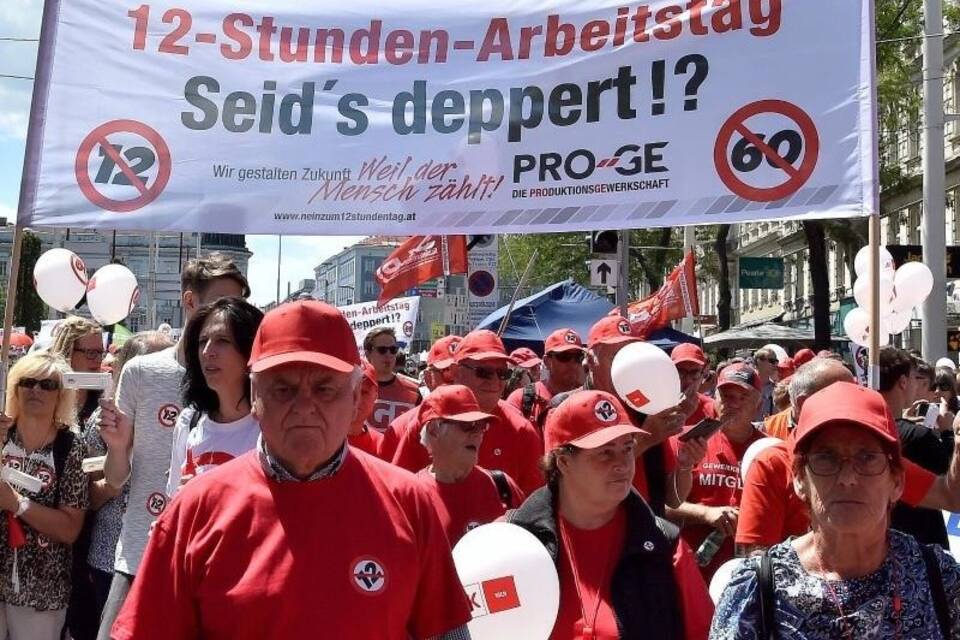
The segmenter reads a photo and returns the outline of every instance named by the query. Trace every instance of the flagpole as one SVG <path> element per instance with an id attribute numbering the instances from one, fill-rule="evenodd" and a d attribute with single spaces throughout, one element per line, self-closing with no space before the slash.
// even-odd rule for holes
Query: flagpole
<path id="1" fill-rule="evenodd" d="M 8 273 L 8 285 L 4 311 L 2 343 L 2 355 L 3 389 L 5 390 L 9 367 L 10 345 L 15 306 L 17 301 L 17 294 L 24 228 L 19 222 L 15 227 L 13 244 Z M 0 411 L 5 411 L 5 393 L 0 393 Z"/>
<path id="2" fill-rule="evenodd" d="M 523 287 L 540 250 L 535 250 L 530 259 L 519 281 L 497 333 L 498 337 L 502 337 L 509 322 L 514 306 L 519 294 Z"/>

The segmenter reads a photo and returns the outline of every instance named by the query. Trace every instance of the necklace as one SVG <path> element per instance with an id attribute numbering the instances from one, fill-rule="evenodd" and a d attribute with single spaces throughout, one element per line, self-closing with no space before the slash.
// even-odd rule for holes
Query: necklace
<path id="1" fill-rule="evenodd" d="M 616 556 L 609 551 L 598 587 L 594 605 L 592 618 L 588 619 L 583 594 L 581 590 L 581 582 L 574 556 L 573 546 L 570 541 L 565 522 L 562 517 L 559 517 L 559 527 L 563 544 L 566 550 L 567 560 L 573 576 L 583 622 L 583 627 L 579 637 L 586 639 L 596 638 L 596 624 L 602 599 L 602 590 L 607 581 L 612 560 Z"/>

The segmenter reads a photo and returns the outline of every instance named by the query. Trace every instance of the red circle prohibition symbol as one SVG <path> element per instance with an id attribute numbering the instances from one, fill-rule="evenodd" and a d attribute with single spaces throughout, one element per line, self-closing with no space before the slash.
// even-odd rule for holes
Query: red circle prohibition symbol
<path id="1" fill-rule="evenodd" d="M 105 210 L 122 213 L 136 210 L 151 202 L 158 197 L 165 187 L 170 177 L 171 169 L 171 158 L 168 146 L 157 131 L 145 124 L 134 120 L 118 119 L 100 125 L 84 138 L 78 150 L 75 161 L 75 173 L 78 184 L 83 194 L 94 204 Z M 158 172 L 153 184 L 147 187 L 133 171 L 126 160 L 109 143 L 107 136 L 119 132 L 133 133 L 140 136 L 152 145 L 157 154 Z M 88 168 L 89 157 L 98 145 L 140 194 L 131 200 L 115 200 L 100 193 L 90 178 Z"/>
<path id="2" fill-rule="evenodd" d="M 751 103 L 736 111 L 721 127 L 715 144 L 714 159 L 716 169 L 721 180 L 735 194 L 747 200 L 759 202 L 773 202 L 792 195 L 804 185 L 812 174 L 817 162 L 819 153 L 819 136 L 814 122 L 803 110 L 789 102 L 770 99 Z M 804 144 L 804 156 L 799 166 L 793 166 L 748 128 L 745 123 L 750 117 L 768 113 L 776 113 L 791 119 L 798 125 Z M 788 175 L 786 181 L 771 187 L 756 187 L 745 182 L 736 176 L 728 158 L 727 148 L 734 133 L 738 133 L 759 150 L 767 160 Z"/>

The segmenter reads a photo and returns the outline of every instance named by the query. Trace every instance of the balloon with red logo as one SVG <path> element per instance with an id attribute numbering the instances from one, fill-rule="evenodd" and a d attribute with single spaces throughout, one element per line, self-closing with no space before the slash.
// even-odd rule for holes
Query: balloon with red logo
<path id="1" fill-rule="evenodd" d="M 621 399 L 634 409 L 648 415 L 653 415 L 677 405 L 681 400 L 680 378 L 676 367 L 668 355 L 658 347 L 646 342 L 634 342 L 623 347 L 614 358 L 611 370 L 612 382 L 617 393 Z"/>
<path id="2" fill-rule="evenodd" d="M 36 291 L 45 304 L 61 312 L 71 311 L 79 303 L 86 291 L 88 281 L 85 264 L 74 252 L 61 248 L 55 248 L 47 251 L 38 258 L 34 268 L 34 283 Z"/>
<path id="3" fill-rule="evenodd" d="M 136 305 L 139 298 L 139 289 L 136 278 L 128 268 L 119 264 L 109 264 L 98 269 L 90 279 L 87 290 L 87 301 L 91 314 L 96 321 L 102 325 L 110 325 L 120 322 L 127 317 Z"/>

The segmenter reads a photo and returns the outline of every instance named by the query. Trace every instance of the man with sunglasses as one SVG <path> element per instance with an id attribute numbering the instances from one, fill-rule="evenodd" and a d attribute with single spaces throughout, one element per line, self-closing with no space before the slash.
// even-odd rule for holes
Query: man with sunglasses
<path id="1" fill-rule="evenodd" d="M 520 410 L 522 414 L 541 430 L 551 400 L 555 395 L 581 387 L 584 381 L 585 375 L 582 362 L 584 353 L 583 343 L 580 337 L 573 329 L 561 328 L 551 333 L 545 341 L 543 364 L 547 372 L 546 378 L 516 390 L 508 397 L 507 402 Z"/>
<path id="2" fill-rule="evenodd" d="M 509 357 L 500 338 L 490 330 L 476 330 L 466 335 L 454 354 L 453 376 L 456 383 L 468 387 L 475 395 L 481 411 L 492 415 L 491 424 L 480 448 L 478 460 L 483 468 L 501 470 L 513 478 L 527 495 L 544 484 L 544 477 L 538 465 L 543 452 L 542 442 L 535 428 L 516 409 L 500 398 L 510 374 Z M 398 445 L 392 460 L 394 464 L 415 472 L 425 468 L 431 461 L 419 438 L 418 422 L 403 433 L 398 433 Z"/>
<path id="3" fill-rule="evenodd" d="M 753 357 L 754 367 L 757 371 L 763 384 L 761 395 L 761 402 L 754 421 L 761 422 L 767 417 L 777 412 L 773 400 L 773 390 L 778 378 L 778 368 L 779 362 L 777 354 L 771 349 L 764 347 L 754 352 Z"/>
<path id="4" fill-rule="evenodd" d="M 707 370 L 707 359 L 701 347 L 691 343 L 685 343 L 675 346 L 671 352 L 671 359 L 677 369 L 685 399 L 682 405 L 685 411 L 689 411 L 683 426 L 691 426 L 695 425 L 705 418 L 717 418 L 717 412 L 713 399 L 699 391 L 703 382 L 704 375 Z"/>
<path id="5" fill-rule="evenodd" d="M 378 396 L 373 413 L 367 423 L 378 432 L 383 433 L 395 418 L 421 402 L 421 397 L 418 385 L 412 379 L 395 373 L 399 348 L 393 328 L 380 326 L 373 329 L 364 337 L 363 346 L 366 360 L 372 364 L 376 372 L 379 388 Z"/>
<path id="6" fill-rule="evenodd" d="M 431 465 L 420 471 L 417 475 L 428 488 L 451 547 L 455 546 L 459 539 L 471 529 L 499 518 L 509 509 L 521 505 L 524 495 L 509 476 L 499 471 L 488 471 L 477 465 L 480 447 L 493 415 L 481 411 L 473 392 L 463 385 L 445 385 L 425 399 L 420 412 L 420 439 L 432 458 Z"/>

